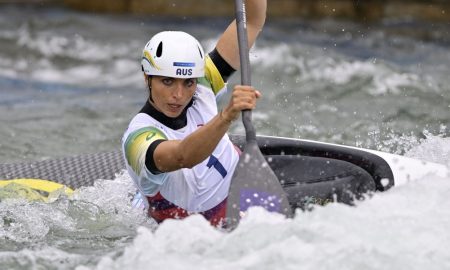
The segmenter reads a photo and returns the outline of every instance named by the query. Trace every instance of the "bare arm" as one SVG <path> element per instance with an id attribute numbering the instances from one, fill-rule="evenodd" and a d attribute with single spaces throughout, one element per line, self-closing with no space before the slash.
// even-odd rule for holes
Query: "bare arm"
<path id="1" fill-rule="evenodd" d="M 217 115 L 204 126 L 200 128 L 182 140 L 170 140 L 160 143 L 156 148 L 153 155 L 156 167 L 163 172 L 167 172 L 177 170 L 183 168 L 191 168 L 206 159 L 213 151 L 221 139 L 227 131 L 232 121 L 238 117 L 241 110 L 248 109 L 254 109 L 256 105 L 256 99 L 260 97 L 260 93 L 250 86 L 241 86 L 239 85 L 234 88 L 232 96 L 229 103 L 223 111 Z"/>
<path id="2" fill-rule="evenodd" d="M 264 25 L 266 17 L 267 1 L 265 0 L 246 0 L 247 24 L 248 46 L 252 47 L 258 35 L 262 29 Z M 228 27 L 220 38 L 216 46 L 219 53 L 224 59 L 227 63 L 231 65 L 234 69 L 238 70 L 240 66 L 239 55 L 239 51 L 237 37 L 236 21 L 234 20 Z"/>

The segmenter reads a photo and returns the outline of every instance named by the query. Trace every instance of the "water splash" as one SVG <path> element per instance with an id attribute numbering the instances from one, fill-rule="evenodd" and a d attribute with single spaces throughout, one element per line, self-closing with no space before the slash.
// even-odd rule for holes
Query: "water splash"
<path id="1" fill-rule="evenodd" d="M 450 264 L 450 257 L 446 251 L 450 234 L 447 229 L 450 224 L 450 200 L 447 195 L 450 190 L 450 179 L 429 176 L 421 180 L 394 188 L 389 192 L 377 194 L 353 207 L 334 203 L 305 212 L 297 211 L 295 219 L 289 220 L 280 215 L 267 212 L 260 208 L 252 208 L 236 229 L 231 234 L 215 230 L 200 216 L 193 216 L 181 221 L 171 220 L 162 224 L 154 231 L 139 227 L 138 234 L 131 245 L 126 248 L 123 255 L 115 258 L 105 256 L 95 267 L 79 266 L 77 270 L 96 269 L 121 269 L 125 268 L 142 269 L 154 268 L 189 269 L 296 269 L 300 266 L 304 269 L 394 269 L 406 268 L 411 269 L 441 269 Z"/>
<path id="2" fill-rule="evenodd" d="M 426 138 L 420 140 L 420 143 L 405 153 L 405 156 L 442 164 L 447 165 L 450 169 L 450 137 L 445 137 L 442 135 L 434 135 L 425 131 Z"/>
<path id="3" fill-rule="evenodd" d="M 76 190 L 72 198 L 62 195 L 51 203 L 18 199 L 5 199 L 0 202 L 0 245 L 5 252 L 0 252 L 0 264 L 32 265 L 32 269 L 39 267 L 54 266 L 58 263 L 58 259 L 62 260 L 61 268 L 73 269 L 76 265 L 83 264 L 89 265 L 98 261 L 103 255 L 116 256 L 120 253 L 122 248 L 128 244 L 136 234 L 136 227 L 141 226 L 152 229 L 156 226 L 155 222 L 147 218 L 141 210 L 131 208 L 130 198 L 135 191 L 127 174 L 121 174 L 114 180 L 98 180 L 93 187 L 86 187 Z M 10 255 L 13 251 L 18 253 Z"/>

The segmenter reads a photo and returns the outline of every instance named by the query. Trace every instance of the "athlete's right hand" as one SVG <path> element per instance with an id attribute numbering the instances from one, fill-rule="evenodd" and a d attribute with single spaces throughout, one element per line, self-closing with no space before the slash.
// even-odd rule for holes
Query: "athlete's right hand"
<path id="1" fill-rule="evenodd" d="M 223 110 L 221 115 L 226 121 L 231 122 L 238 118 L 241 111 L 247 109 L 251 110 L 255 109 L 256 105 L 257 99 L 261 97 L 261 93 L 257 90 L 251 86 L 236 85 L 233 90 L 230 100 L 227 106 Z"/>

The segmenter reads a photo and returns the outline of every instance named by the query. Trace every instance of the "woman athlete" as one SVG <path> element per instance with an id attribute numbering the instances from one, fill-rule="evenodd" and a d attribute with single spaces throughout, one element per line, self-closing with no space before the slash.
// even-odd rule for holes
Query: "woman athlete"
<path id="1" fill-rule="evenodd" d="M 122 145 L 127 169 L 135 184 L 142 202 L 148 210 L 148 214 L 159 223 L 168 218 L 182 218 L 195 213 L 203 215 L 214 226 L 222 226 L 226 212 L 226 202 L 233 173 L 239 158 L 239 152 L 232 143 L 227 134 L 230 125 L 239 115 L 242 110 L 255 108 L 257 99 L 261 96 L 260 92 L 249 86 L 235 85 L 229 101 L 222 111 L 218 111 L 216 99 L 226 91 L 226 81 L 233 72 L 239 68 L 239 53 L 235 20 L 228 27 L 218 41 L 214 50 L 205 56 L 201 45 L 195 38 L 184 32 L 169 31 L 161 32 L 153 36 L 143 49 L 142 63 L 145 82 L 149 92 L 148 100 L 142 109 L 131 121 L 122 139 Z M 253 45 L 264 24 L 266 16 L 266 0 L 246 0 L 248 47 Z"/>

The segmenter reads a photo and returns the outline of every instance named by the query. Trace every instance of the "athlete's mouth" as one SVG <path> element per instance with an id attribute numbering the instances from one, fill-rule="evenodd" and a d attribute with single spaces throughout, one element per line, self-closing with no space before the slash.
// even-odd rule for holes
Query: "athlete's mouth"
<path id="1" fill-rule="evenodd" d="M 183 105 L 175 104 L 168 104 L 169 108 L 173 110 L 179 110 L 182 106 Z"/>

